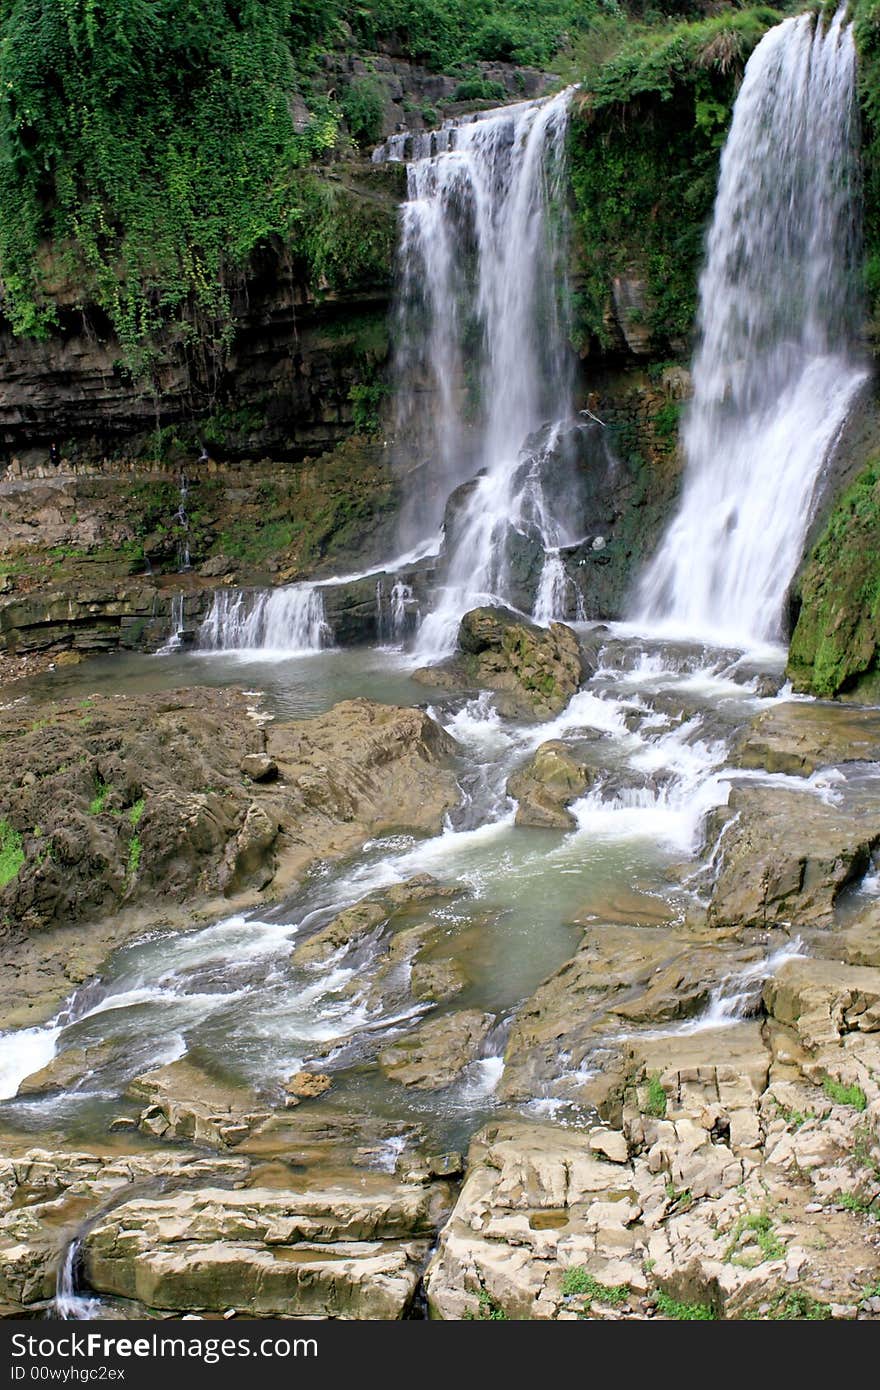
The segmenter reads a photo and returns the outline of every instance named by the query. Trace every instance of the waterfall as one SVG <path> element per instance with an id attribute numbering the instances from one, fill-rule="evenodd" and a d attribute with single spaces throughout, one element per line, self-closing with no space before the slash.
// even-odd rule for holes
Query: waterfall
<path id="1" fill-rule="evenodd" d="M 420 651 L 437 654 L 452 647 L 460 615 L 480 601 L 510 601 L 509 548 L 526 529 L 542 549 L 566 542 L 561 525 L 534 506 L 535 468 L 526 441 L 545 422 L 557 421 L 570 413 L 571 373 L 560 294 L 565 269 L 566 223 L 563 189 L 565 143 L 570 90 L 550 99 L 518 104 L 446 126 L 425 139 L 394 137 L 375 157 L 396 160 L 408 156 L 408 196 L 402 215 L 396 314 L 397 434 L 403 446 L 422 461 L 411 473 L 403 521 L 405 541 L 437 531 L 448 495 L 470 479 L 457 511 L 454 537 L 447 534 L 446 583 L 419 633 Z"/>
<path id="2" fill-rule="evenodd" d="M 411 585 L 397 578 L 387 592 L 385 577 L 381 577 L 376 584 L 376 626 L 379 645 L 401 645 L 418 622 L 418 605 Z"/>
<path id="3" fill-rule="evenodd" d="M 158 655 L 166 655 L 180 650 L 184 644 L 185 620 L 185 596 L 182 591 L 172 596 L 170 612 L 170 628 L 167 640 L 158 650 Z"/>
<path id="4" fill-rule="evenodd" d="M 296 655 L 319 651 L 330 644 L 331 636 L 325 617 L 322 589 L 314 585 L 300 584 L 269 590 L 224 589 L 216 591 L 210 609 L 199 630 L 197 644 L 202 650 L 261 650 Z"/>
<path id="5" fill-rule="evenodd" d="M 784 21 L 766 34 L 749 59 L 722 157 L 719 184 L 700 287 L 699 340 L 693 367 L 694 397 L 684 423 L 685 481 L 680 508 L 641 583 L 637 604 L 639 620 L 692 636 L 739 645 L 780 639 L 785 595 L 802 553 L 817 483 L 866 373 L 852 355 L 860 311 L 859 165 L 854 42 L 840 11 L 827 28 L 810 14 Z"/>
<path id="6" fill-rule="evenodd" d="M 91 1320 L 100 1314 L 101 1305 L 98 1299 L 88 1297 L 78 1292 L 78 1285 L 80 1281 L 81 1241 L 79 1235 L 69 1242 L 58 1269 L 54 1307 L 55 1315 L 62 1320 Z"/>

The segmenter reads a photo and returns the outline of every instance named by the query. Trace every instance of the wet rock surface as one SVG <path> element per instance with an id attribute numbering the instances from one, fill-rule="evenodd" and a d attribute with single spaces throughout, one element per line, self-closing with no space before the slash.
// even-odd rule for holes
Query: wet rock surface
<path id="1" fill-rule="evenodd" d="M 758 715 L 736 744 L 732 761 L 744 768 L 764 768 L 769 772 L 808 777 L 819 768 L 851 762 L 880 760 L 880 712 L 821 702 L 782 702 Z"/>
<path id="2" fill-rule="evenodd" d="M 584 793 L 597 777 L 596 770 L 574 756 L 562 741 L 550 741 L 539 746 L 531 760 L 508 780 L 506 792 L 518 802 L 515 824 L 534 827 L 566 830 L 575 827 L 575 818 L 567 808 L 568 804 Z"/>
<path id="3" fill-rule="evenodd" d="M 493 1015 L 475 1010 L 461 1010 L 428 1020 L 381 1051 L 378 1058 L 381 1069 L 390 1079 L 405 1086 L 428 1090 L 442 1089 L 459 1077 L 466 1066 L 478 1057 L 479 1049 L 494 1021 Z"/>
<path id="4" fill-rule="evenodd" d="M 708 909 L 708 921 L 714 925 L 831 925 L 835 903 L 844 887 L 867 871 L 872 850 L 880 841 L 880 814 L 830 805 L 809 793 L 746 785 L 733 788 L 726 808 L 710 819 L 710 836 L 720 839 L 719 865 Z"/>

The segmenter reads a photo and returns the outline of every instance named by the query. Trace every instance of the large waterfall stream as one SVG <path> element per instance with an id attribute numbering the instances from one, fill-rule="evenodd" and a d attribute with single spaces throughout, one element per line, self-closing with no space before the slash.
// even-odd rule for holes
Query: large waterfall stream
<path id="1" fill-rule="evenodd" d="M 700 342 L 694 365 L 694 398 L 683 427 L 687 469 L 681 507 L 641 585 L 638 619 L 680 633 L 739 644 L 779 638 L 785 595 L 802 552 L 817 482 L 866 373 L 855 355 L 860 303 L 858 140 L 854 44 L 841 10 L 827 29 L 808 15 L 786 21 L 767 33 L 749 59 L 724 152 L 705 269 L 700 282 Z"/>

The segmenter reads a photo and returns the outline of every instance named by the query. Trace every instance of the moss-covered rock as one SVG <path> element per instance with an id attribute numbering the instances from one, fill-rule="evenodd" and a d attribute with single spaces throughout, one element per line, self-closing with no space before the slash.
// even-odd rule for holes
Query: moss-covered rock
<path id="1" fill-rule="evenodd" d="M 503 607 L 484 607 L 472 610 L 462 618 L 458 638 L 459 652 L 444 662 L 414 671 L 413 678 L 421 683 L 464 692 L 487 689 L 496 692 L 496 706 L 507 717 L 527 719 L 546 719 L 562 711 L 579 686 L 584 674 L 584 659 L 575 632 L 565 624 L 554 622 L 546 630 Z"/>
<path id="2" fill-rule="evenodd" d="M 878 654 L 880 643 L 880 459 L 873 460 L 839 500 L 808 559 L 798 584 L 799 611 L 791 641 L 788 672 L 796 690 L 827 696 L 851 691 L 869 697 L 879 685 Z"/>

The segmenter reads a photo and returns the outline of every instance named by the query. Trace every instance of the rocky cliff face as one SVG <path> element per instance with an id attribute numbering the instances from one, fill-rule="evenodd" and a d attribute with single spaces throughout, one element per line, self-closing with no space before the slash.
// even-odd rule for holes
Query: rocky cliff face
<path id="1" fill-rule="evenodd" d="M 166 455 L 176 442 L 191 444 L 199 437 L 226 456 L 301 458 L 332 446 L 350 433 L 357 422 L 357 391 L 377 378 L 388 351 L 386 321 L 398 203 L 403 184 L 400 168 L 351 163 L 326 170 L 324 180 L 340 224 L 364 252 L 362 265 L 339 270 L 330 280 L 308 284 L 302 267 L 278 241 L 264 248 L 234 297 L 235 339 L 226 358 L 211 357 L 208 328 L 194 316 L 190 333 L 160 337 L 152 346 L 151 375 L 136 382 L 123 365 L 124 352 L 98 309 L 82 302 L 82 287 L 58 274 L 55 296 L 60 327 L 48 340 L 18 337 L 0 320 L 0 443 L 7 466 L 16 458 L 25 468 L 44 462 L 53 441 L 67 460 Z"/>

